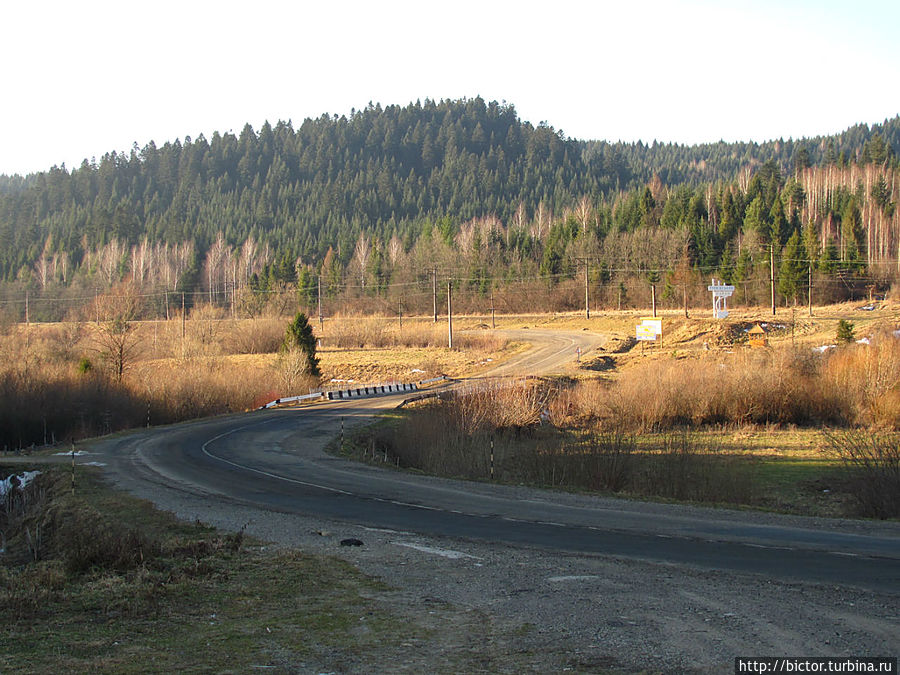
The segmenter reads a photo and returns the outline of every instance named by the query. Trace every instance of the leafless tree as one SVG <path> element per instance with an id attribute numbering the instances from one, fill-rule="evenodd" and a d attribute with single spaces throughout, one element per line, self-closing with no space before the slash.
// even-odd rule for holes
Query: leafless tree
<path id="1" fill-rule="evenodd" d="M 366 284 L 366 272 L 372 252 L 372 246 L 368 237 L 361 233 L 354 250 L 354 255 L 351 263 L 354 267 L 360 281 L 361 287 L 365 288 Z"/>
<path id="2" fill-rule="evenodd" d="M 139 346 L 139 339 L 134 321 L 137 317 L 140 309 L 140 297 L 135 286 L 121 285 L 108 294 L 95 298 L 98 303 L 98 316 L 104 316 L 104 321 L 100 325 L 94 336 L 97 351 L 102 359 L 106 362 L 116 381 L 121 382 L 125 372 L 129 368 L 135 357 Z"/>

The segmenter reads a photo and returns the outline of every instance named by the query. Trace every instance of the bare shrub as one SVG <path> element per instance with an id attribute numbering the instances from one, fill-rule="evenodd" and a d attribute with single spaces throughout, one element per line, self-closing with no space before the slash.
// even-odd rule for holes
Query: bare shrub
<path id="1" fill-rule="evenodd" d="M 752 503 L 756 497 L 756 488 L 749 459 L 717 452 L 713 449 L 696 446 L 688 434 L 664 436 L 660 450 L 647 452 L 642 455 L 641 470 L 635 473 L 627 489 L 633 493 L 687 501 L 747 504 Z"/>
<path id="2" fill-rule="evenodd" d="M 900 516 L 900 434 L 853 430 L 841 433 L 827 433 L 826 437 L 831 451 L 840 459 L 846 472 L 848 490 L 857 502 L 860 515 L 875 518 L 891 518 Z"/>
<path id="3" fill-rule="evenodd" d="M 291 349 L 279 353 L 275 367 L 279 381 L 281 391 L 285 392 L 284 396 L 306 393 L 319 383 L 319 378 L 311 373 L 309 357 L 302 351 L 298 349 Z"/>
<path id="4" fill-rule="evenodd" d="M 632 482 L 636 466 L 636 443 L 634 437 L 617 430 L 603 433 L 588 433 L 579 443 L 563 442 L 544 446 L 532 460 L 534 474 L 533 479 L 545 484 L 566 486 L 610 492 L 621 492 Z"/>
<path id="5" fill-rule="evenodd" d="M 490 382 L 455 396 L 445 403 L 445 409 L 451 422 L 465 433 L 472 433 L 485 430 L 492 431 L 503 428 L 521 428 L 535 425 L 540 421 L 542 413 L 548 408 L 553 389 L 552 385 L 542 380 L 532 380 L 508 384 L 501 382 Z"/>
<path id="6" fill-rule="evenodd" d="M 636 438 L 620 429 L 605 432 L 561 430 L 551 426 L 497 426 L 503 419 L 488 412 L 473 418 L 474 407 L 488 403 L 480 392 L 416 409 L 397 427 L 381 428 L 360 442 L 357 454 L 377 459 L 389 456 L 400 464 L 437 474 L 483 480 L 491 476 L 490 451 L 494 453 L 494 479 L 506 482 L 537 484 L 702 502 L 750 504 L 754 502 L 758 493 L 752 475 L 752 460 L 717 452 L 712 448 L 698 446 L 685 434 L 664 437 L 659 448 L 640 447 Z M 528 397 L 519 401 L 520 410 L 529 410 Z"/>
<path id="7" fill-rule="evenodd" d="M 70 574 L 80 574 L 95 568 L 106 570 L 125 571 L 133 569 L 159 554 L 161 545 L 142 531 L 122 526 L 116 520 L 102 516 L 99 512 L 82 505 L 70 505 L 64 509 L 52 509 L 48 516 L 48 526 L 52 529 L 55 547 L 61 556 L 67 570 Z"/>
<path id="8" fill-rule="evenodd" d="M 166 423 L 206 416 L 251 409 L 262 393 L 272 392 L 276 374 L 270 366 L 237 364 L 224 359 L 188 359 L 176 364 L 164 364 L 154 367 L 148 366 L 142 377 L 152 382 L 151 399 L 152 417 L 155 422 Z M 276 397 L 289 395 L 285 390 L 274 391 Z"/>
<path id="9" fill-rule="evenodd" d="M 83 322 L 73 321 L 59 323 L 47 333 L 50 355 L 59 361 L 70 362 L 76 360 L 83 349 L 83 343 L 88 334 L 87 326 Z"/>
<path id="10" fill-rule="evenodd" d="M 848 409 L 844 392 L 826 386 L 821 377 L 821 357 L 798 350 L 787 349 L 744 352 L 724 357 L 710 357 L 697 360 L 647 363 L 624 372 L 610 385 L 587 384 L 577 387 L 583 392 L 573 398 L 582 407 L 581 414 L 640 431 L 657 431 L 694 425 L 768 423 L 844 423 L 848 418 Z"/>
<path id="11" fill-rule="evenodd" d="M 831 390 L 837 392 L 846 399 L 852 422 L 894 429 L 900 428 L 900 341 L 890 336 L 876 336 L 869 345 L 852 345 L 836 350 L 828 356 L 823 375 L 824 384 Z"/>
<path id="12" fill-rule="evenodd" d="M 126 370 L 132 366 L 140 346 L 140 341 L 135 324 L 123 318 L 119 317 L 100 325 L 94 334 L 95 349 L 106 365 L 116 382 L 121 382 Z"/>
<path id="13" fill-rule="evenodd" d="M 346 349 L 351 348 L 378 347 L 391 346 L 387 338 L 387 321 L 383 318 L 350 315 L 335 317 L 326 324 L 325 333 L 322 337 L 325 344 L 332 346 Z"/>
<path id="14" fill-rule="evenodd" d="M 468 331 L 462 332 L 454 336 L 454 346 L 459 349 L 485 352 L 489 353 L 501 351 L 508 343 L 508 339 L 504 336 L 491 331 Z"/>
<path id="15" fill-rule="evenodd" d="M 223 328 L 225 312 L 223 308 L 210 304 L 196 306 L 191 312 L 185 343 L 185 356 L 216 356 L 222 354 L 222 347 L 220 338 Z"/>
<path id="16" fill-rule="evenodd" d="M 224 346 L 228 353 L 243 354 L 254 354 L 273 353 L 277 352 L 283 340 L 285 320 L 279 317 L 264 316 L 249 320 L 244 320 L 233 322 L 228 332 L 223 339 Z"/>

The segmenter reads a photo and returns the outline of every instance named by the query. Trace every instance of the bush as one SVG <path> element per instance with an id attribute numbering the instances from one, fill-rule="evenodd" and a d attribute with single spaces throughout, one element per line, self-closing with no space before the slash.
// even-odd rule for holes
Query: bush
<path id="1" fill-rule="evenodd" d="M 836 335 L 836 341 L 840 343 L 847 344 L 851 343 L 855 340 L 854 331 L 854 324 L 851 322 L 841 318 L 838 323 Z"/>
<path id="2" fill-rule="evenodd" d="M 844 390 L 827 386 L 822 377 L 822 358 L 807 351 L 786 349 L 744 352 L 724 357 L 710 357 L 697 360 L 647 363 L 624 372 L 611 384 L 590 383 L 580 384 L 572 398 L 579 409 L 575 415 L 598 419 L 607 425 L 620 426 L 636 431 L 659 431 L 688 426 L 724 424 L 809 424 L 820 423 L 843 424 L 849 420 L 852 412 Z"/>
<path id="3" fill-rule="evenodd" d="M 846 472 L 848 490 L 857 502 L 860 515 L 875 518 L 892 518 L 900 516 L 900 435 L 856 430 L 842 433 L 832 433 L 825 435 L 831 450 L 841 461 Z"/>

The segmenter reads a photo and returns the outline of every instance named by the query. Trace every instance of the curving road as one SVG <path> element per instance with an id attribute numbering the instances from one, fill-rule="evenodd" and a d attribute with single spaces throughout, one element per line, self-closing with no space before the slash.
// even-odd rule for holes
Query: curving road
<path id="1" fill-rule="evenodd" d="M 157 483 L 264 509 L 424 534 L 503 542 L 558 551 L 608 555 L 758 574 L 776 578 L 855 586 L 894 593 L 900 591 L 900 527 L 896 524 L 867 524 L 832 522 L 694 507 L 652 504 L 425 477 L 346 461 L 326 454 L 322 448 L 346 426 L 364 423 L 380 411 L 395 406 L 403 395 L 235 415 L 148 431 L 111 440 L 97 447 L 120 485 Z M 593 334 L 510 330 L 511 338 L 532 341 L 533 348 L 482 376 L 562 372 L 571 367 L 577 346 L 585 353 L 599 345 L 603 339 Z"/>

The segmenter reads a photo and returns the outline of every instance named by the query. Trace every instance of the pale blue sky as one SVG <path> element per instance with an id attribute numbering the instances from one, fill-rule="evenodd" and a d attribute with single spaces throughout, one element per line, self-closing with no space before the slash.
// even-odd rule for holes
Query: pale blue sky
<path id="1" fill-rule="evenodd" d="M 536 124 L 543 120 L 575 138 L 688 143 L 783 138 L 835 133 L 859 122 L 876 123 L 900 113 L 899 2 L 872 0 L 837 2 L 654 0 L 638 2 L 413 2 L 236 2 L 232 0 L 136 3 L 89 0 L 77 3 L 32 1 L 4 7 L 0 16 L 3 102 L 0 106 L 0 173 L 27 173 L 65 162 L 70 168 L 105 152 L 204 134 L 290 118 L 296 126 L 305 118 L 363 108 L 369 101 L 403 105 L 416 100 L 481 96 L 514 104 L 521 118 Z"/>

